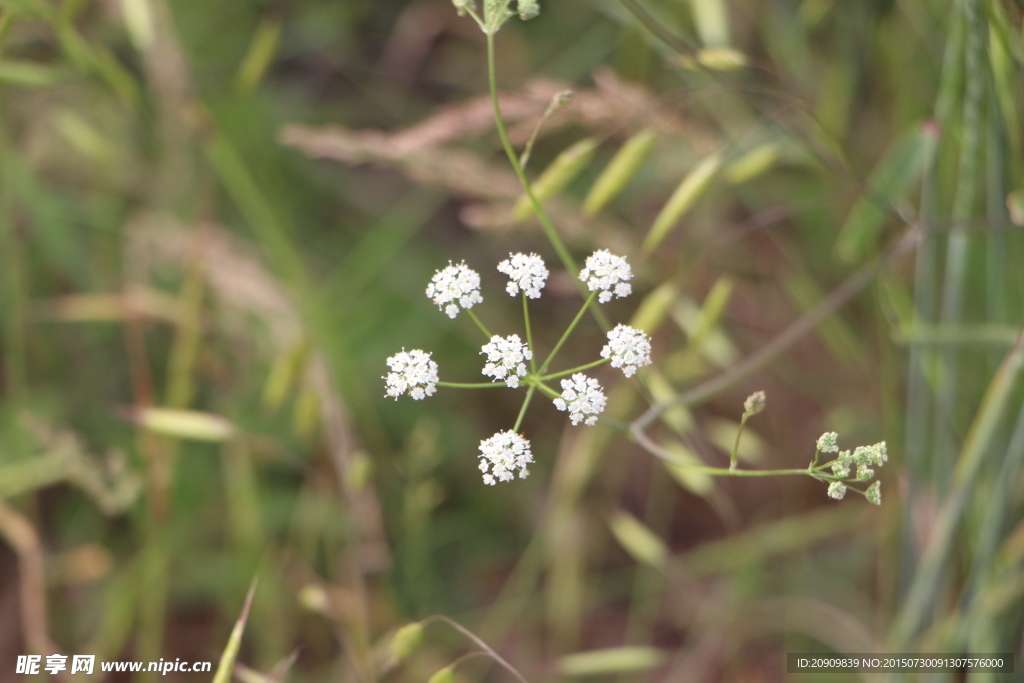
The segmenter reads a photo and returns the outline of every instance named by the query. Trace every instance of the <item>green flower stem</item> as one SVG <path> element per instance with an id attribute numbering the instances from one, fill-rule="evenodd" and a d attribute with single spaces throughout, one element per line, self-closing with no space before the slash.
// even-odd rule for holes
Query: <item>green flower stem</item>
<path id="1" fill-rule="evenodd" d="M 487 336 L 489 341 L 492 335 L 477 317 L 470 309 L 464 309 L 466 312 L 482 332 Z"/>
<path id="2" fill-rule="evenodd" d="M 541 367 L 539 373 L 543 375 L 559 350 L 577 325 L 584 314 L 596 297 L 597 291 L 589 293 L 590 294 L 577 314 L 549 355 Z"/>
<path id="3" fill-rule="evenodd" d="M 814 457 L 811 464 L 809 465 L 809 469 L 812 469 L 816 467 L 818 462 L 818 459 L 820 451 L 816 445 L 816 448 L 814 456 Z"/>
<path id="4" fill-rule="evenodd" d="M 481 388 L 504 387 L 508 386 L 503 382 L 468 383 L 440 382 L 440 381 L 435 384 L 439 386 L 451 388 L 457 388 L 472 389 Z"/>
<path id="5" fill-rule="evenodd" d="M 531 352 L 530 363 L 531 373 L 536 373 L 536 361 L 533 353 L 534 349 L 532 338 L 532 331 L 528 308 L 528 299 L 524 291 L 522 295 L 524 322 L 525 329 L 527 340 L 527 346 Z"/>
<path id="6" fill-rule="evenodd" d="M 509 139 L 499 106 L 495 67 L 494 44 L 494 38 L 493 34 L 487 34 L 487 51 L 489 86 L 498 134 L 511 164 L 523 187 L 548 238 L 565 267 L 576 276 L 579 270 L 571 255 L 561 239 L 546 213 L 533 193 L 532 186 L 523 169 Z M 577 280 L 582 292 L 582 284 Z"/>
<path id="7" fill-rule="evenodd" d="M 735 470 L 738 458 L 738 451 L 741 438 L 746 422 L 749 416 L 746 412 L 741 416 L 741 420 L 730 457 L 730 470 Z"/>
<path id="8" fill-rule="evenodd" d="M 548 386 L 541 381 L 535 381 L 537 382 L 533 385 L 547 395 L 552 398 L 558 398 L 562 395 L 560 393 Z"/>
<path id="9" fill-rule="evenodd" d="M 541 382 L 562 377 L 586 370 L 608 362 L 609 359 L 602 358 L 591 363 L 567 370 L 540 377 Z"/>
<path id="10" fill-rule="evenodd" d="M 643 432 L 630 425 L 628 429 L 631 439 L 653 455 L 670 463 L 690 471 L 698 472 L 714 476 L 729 476 L 754 477 L 792 475 L 801 475 L 810 476 L 823 481 L 835 481 L 840 479 L 832 475 L 821 472 L 836 462 L 835 460 L 819 466 L 802 469 L 750 470 L 696 466 L 680 462 L 668 451 L 652 440 Z"/>
<path id="11" fill-rule="evenodd" d="M 518 433 L 521 424 L 529 404 L 537 387 L 537 384 L 531 384 L 528 390 L 522 406 L 512 430 L 514 432 Z"/>
<path id="12" fill-rule="evenodd" d="M 805 469 L 754 470 L 748 470 L 725 468 L 719 468 L 698 466 L 692 467 L 687 466 L 686 469 L 690 471 L 700 472 L 714 476 L 730 476 L 753 477 L 791 475 L 807 475 L 812 473 Z"/>
<path id="13" fill-rule="evenodd" d="M 547 237 L 565 268 L 571 273 L 581 295 L 586 296 L 588 292 L 583 282 L 579 280 L 579 269 L 543 207 L 534 194 L 532 186 L 510 142 L 499 105 L 496 78 L 493 34 L 487 33 L 487 52 L 489 87 L 497 130 L 505 152 L 522 186 Z M 602 328 L 607 330 L 610 326 L 602 311 L 594 308 L 594 316 Z"/>

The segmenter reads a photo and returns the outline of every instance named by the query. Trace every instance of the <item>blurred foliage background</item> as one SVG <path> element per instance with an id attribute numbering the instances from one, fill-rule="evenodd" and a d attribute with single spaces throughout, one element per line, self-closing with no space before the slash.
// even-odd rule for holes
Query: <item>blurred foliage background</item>
<path id="1" fill-rule="evenodd" d="M 493 267 L 511 251 L 540 252 L 555 272 L 533 315 L 538 346 L 550 347 L 579 306 L 579 297 L 530 211 L 515 211 L 522 191 L 500 148 L 489 106 L 484 36 L 446 0 L 235 2 L 184 0 L 0 0 L 0 679 L 11 680 L 17 654 L 96 654 L 100 660 L 219 660 L 253 577 L 260 576 L 234 673 L 240 681 L 423 681 L 478 645 L 443 622 L 432 622 L 415 652 L 396 663 L 387 645 L 400 625 L 442 613 L 483 639 L 530 681 L 785 681 L 785 652 L 1015 652 L 1024 655 L 1024 510 L 1021 366 L 1022 261 L 1021 4 L 1005 0 L 689 0 L 544 0 L 538 19 L 509 22 L 497 37 L 498 82 L 513 142 L 521 148 L 555 94 L 570 88 L 575 99 L 546 122 L 527 170 L 534 179 L 566 148 L 585 140 L 582 160 L 547 206 L 577 260 L 599 247 L 630 256 L 635 296 L 602 307 L 611 320 L 633 320 L 655 337 L 655 365 L 637 382 L 599 374 L 610 391 L 609 418 L 626 423 L 649 406 L 683 395 L 649 430 L 678 460 L 657 459 L 612 425 L 573 428 L 549 403 L 534 403 L 524 422 L 537 462 L 528 480 L 485 488 L 475 467 L 478 441 L 511 425 L 519 406 L 511 392 L 442 391 L 424 403 L 383 398 L 384 359 L 404 347 L 432 350 L 446 380 L 479 381 L 478 331 L 462 317 L 452 322 L 422 296 L 433 271 L 463 258 L 483 275 L 483 318 L 491 328 L 519 332 L 519 308 Z M 710 479 L 685 464 L 726 464 L 745 395 L 764 389 L 769 408 L 748 424 L 741 452 L 745 468 L 804 468 L 819 433 L 838 430 L 842 447 L 888 440 L 882 507 L 826 498 L 824 485 L 805 477 Z M 643 152 L 602 203 L 588 195 L 601 172 L 630 139 Z M 604 334 L 588 319 L 570 344 L 577 365 L 597 356 Z M 514 680 L 485 657 L 458 664 L 456 681 Z M 906 680 L 977 680 L 957 673 Z"/>

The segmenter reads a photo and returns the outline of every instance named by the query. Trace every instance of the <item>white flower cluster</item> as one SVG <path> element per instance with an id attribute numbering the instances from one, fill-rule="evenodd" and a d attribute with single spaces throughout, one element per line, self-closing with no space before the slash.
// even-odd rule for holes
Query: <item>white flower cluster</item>
<path id="1" fill-rule="evenodd" d="M 606 398 L 597 380 L 586 376 L 582 373 L 576 373 L 569 379 L 564 379 L 560 382 L 563 389 L 561 396 L 553 401 L 559 411 L 569 411 L 572 424 L 577 425 L 581 420 L 587 425 L 595 425 L 598 416 L 605 408 Z"/>
<path id="2" fill-rule="evenodd" d="M 608 250 L 598 250 L 587 258 L 584 269 L 580 272 L 579 279 L 586 283 L 591 292 L 601 290 L 597 300 L 601 303 L 606 303 L 611 300 L 613 294 L 620 298 L 627 296 L 631 293 L 631 285 L 626 282 L 632 278 L 631 269 L 625 258 L 613 255 Z"/>
<path id="3" fill-rule="evenodd" d="M 839 451 L 837 443 L 838 435 L 836 432 L 827 432 L 822 434 L 817 441 L 817 451 L 824 453 L 835 453 Z"/>
<path id="4" fill-rule="evenodd" d="M 603 348 L 600 354 L 602 358 L 610 359 L 612 368 L 621 368 L 626 377 L 631 377 L 640 368 L 651 364 L 651 349 L 650 338 L 642 331 L 623 324 L 619 324 L 607 334 L 608 342 Z"/>
<path id="5" fill-rule="evenodd" d="M 542 258 L 536 254 L 529 254 L 517 253 L 509 254 L 510 258 L 499 263 L 497 267 L 498 271 L 509 276 L 510 280 L 506 288 L 507 292 L 512 296 L 517 295 L 521 289 L 527 297 L 534 299 L 539 298 L 549 273 Z"/>
<path id="6" fill-rule="evenodd" d="M 879 467 L 887 462 L 887 445 L 884 441 L 868 446 L 861 446 L 851 451 L 847 450 L 839 452 L 837 441 L 838 435 L 834 432 L 826 432 L 817 440 L 817 451 L 822 453 L 837 452 L 836 460 L 831 463 L 832 475 L 838 479 L 856 482 L 863 482 L 872 478 L 875 474 L 873 467 Z M 828 495 L 837 500 L 843 499 L 848 487 L 843 481 L 832 481 L 829 486 Z M 876 481 L 863 492 L 869 502 L 879 506 L 881 502 L 880 482 Z"/>
<path id="7" fill-rule="evenodd" d="M 387 364 L 392 371 L 385 377 L 387 390 L 386 396 L 396 398 L 408 392 L 413 399 L 420 400 L 435 393 L 438 380 L 437 372 L 438 368 L 437 363 L 430 359 L 431 354 L 417 349 L 406 352 L 404 347 L 401 352 L 387 359 Z"/>
<path id="8" fill-rule="evenodd" d="M 520 435 L 512 431 L 497 432 L 493 437 L 480 441 L 480 461 L 479 468 L 483 474 L 483 482 L 488 485 L 494 485 L 497 481 L 511 481 L 514 477 L 514 470 L 519 469 L 519 478 L 526 478 L 529 473 L 527 465 L 533 462 L 529 441 Z"/>
<path id="9" fill-rule="evenodd" d="M 385 378 L 387 396 L 395 398 L 407 394 L 417 400 L 433 395 L 437 386 L 472 386 L 439 382 L 438 367 L 427 352 L 417 349 L 407 352 L 403 350 L 386 360 L 391 371 Z M 517 472 L 522 479 L 529 474 L 527 467 L 533 460 L 529 441 L 513 430 L 499 432 L 480 442 L 480 469 L 486 484 L 512 480 Z M 517 335 L 488 335 L 490 339 L 479 352 L 487 358 L 481 373 L 514 389 L 526 381 L 531 383 L 544 382 L 544 377 L 530 375 L 527 364 L 533 361 L 533 350 Z M 463 261 L 456 265 L 450 261 L 446 268 L 436 271 L 426 290 L 427 295 L 450 319 L 482 302 L 480 275 Z M 632 271 L 626 260 L 605 250 L 598 250 L 588 257 L 579 277 L 602 303 L 631 294 Z M 597 380 L 576 371 L 570 378 L 561 380 L 562 393 L 553 399 L 557 409 L 568 412 L 572 424 L 594 425 L 606 406 L 606 396 Z M 608 341 L 599 355 L 631 378 L 638 370 L 651 364 L 651 339 L 639 329 L 621 323 L 607 334 Z M 537 254 L 509 253 L 509 258 L 497 264 L 497 270 L 510 278 L 505 290 L 512 296 L 519 294 L 532 299 L 539 298 L 550 274 L 542 258 Z M 520 8 L 529 14 L 536 9 L 536 2 L 521 0 Z M 467 11 L 473 10 L 473 0 L 456 0 L 456 6 Z M 507 9 L 509 0 L 485 0 L 496 3 L 492 10 Z M 553 374 L 553 378 L 563 376 L 569 372 Z M 470 314 L 481 328 L 486 328 Z M 542 386 L 553 396 L 554 392 Z"/>
<path id="10" fill-rule="evenodd" d="M 841 500 L 844 498 L 847 488 L 844 483 L 837 481 L 830 482 L 827 492 L 828 496 L 836 500 Z"/>
<path id="11" fill-rule="evenodd" d="M 881 504 L 880 482 L 876 481 L 866 490 L 865 495 L 868 502 L 877 505 Z"/>
<path id="12" fill-rule="evenodd" d="M 452 265 L 449 261 L 449 266 L 436 272 L 425 292 L 450 318 L 454 319 L 461 308 L 468 309 L 483 301 L 479 291 L 480 285 L 480 277 L 477 272 L 467 267 L 464 261 L 458 265 Z"/>
<path id="13" fill-rule="evenodd" d="M 519 378 L 525 376 L 527 371 L 524 361 L 532 360 L 532 353 L 528 346 L 520 340 L 519 336 L 514 334 L 504 338 L 496 335 L 491 337 L 490 342 L 482 347 L 481 353 L 487 355 L 487 362 L 481 373 L 493 377 L 493 381 L 504 380 L 509 388 L 515 388 L 519 387 Z"/>

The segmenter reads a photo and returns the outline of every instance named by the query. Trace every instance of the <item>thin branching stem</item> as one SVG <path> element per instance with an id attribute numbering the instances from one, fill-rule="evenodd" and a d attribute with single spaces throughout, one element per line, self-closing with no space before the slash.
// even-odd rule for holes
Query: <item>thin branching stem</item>
<path id="1" fill-rule="evenodd" d="M 472 389 L 483 388 L 504 387 L 508 386 L 503 382 L 466 383 L 442 382 L 436 382 L 435 385 L 450 388 Z"/>
<path id="2" fill-rule="evenodd" d="M 538 372 L 543 375 L 556 355 L 577 325 L 584 314 L 597 296 L 597 292 L 592 291 L 575 317 L 554 347 L 545 361 Z"/>
<path id="3" fill-rule="evenodd" d="M 489 340 L 492 336 L 488 330 L 473 312 L 469 309 L 464 309 L 469 316 L 477 326 L 485 335 Z"/>
<path id="4" fill-rule="evenodd" d="M 586 287 L 578 278 L 579 268 L 562 240 L 544 208 L 534 194 L 532 186 L 517 156 L 509 138 L 500 108 L 496 77 L 493 34 L 487 33 L 487 54 L 489 86 L 496 126 L 502 145 L 513 168 L 549 241 L 556 252 L 564 267 L 572 274 L 577 287 L 583 297 L 588 294 Z M 601 311 L 595 308 L 593 312 L 596 319 L 603 329 L 607 329 L 609 325 L 607 319 Z"/>
<path id="5" fill-rule="evenodd" d="M 523 291 L 522 295 L 524 323 L 525 331 L 527 339 L 527 346 L 531 352 L 530 363 L 531 372 L 536 373 L 536 364 L 531 325 L 529 313 L 528 298 Z"/>
<path id="6" fill-rule="evenodd" d="M 536 384 L 531 384 L 527 391 L 526 396 L 520 410 L 514 425 L 512 431 L 518 433 L 518 431 L 537 386 Z"/>
<path id="7" fill-rule="evenodd" d="M 558 372 L 542 376 L 540 379 L 545 381 L 562 377 L 586 370 L 603 364 L 609 362 L 609 359 L 602 358 L 593 362 L 571 369 Z"/>

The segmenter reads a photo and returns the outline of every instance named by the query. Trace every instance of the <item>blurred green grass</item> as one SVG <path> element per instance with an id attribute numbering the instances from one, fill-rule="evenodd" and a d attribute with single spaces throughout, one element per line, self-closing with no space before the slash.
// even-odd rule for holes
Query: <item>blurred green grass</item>
<path id="1" fill-rule="evenodd" d="M 254 575 L 260 578 L 237 661 L 265 673 L 298 649 L 288 680 L 425 680 L 473 645 L 437 624 L 410 660 L 393 668 L 382 654 L 393 629 L 431 614 L 446 614 L 482 636 L 530 680 L 592 680 L 785 680 L 784 652 L 872 648 L 945 652 L 1021 651 L 1023 395 L 1016 379 L 1024 282 L 1019 227 L 1011 223 L 1006 196 L 1021 185 L 1021 12 L 1015 3 L 979 0 L 900 2 L 548 2 L 537 20 L 509 23 L 498 36 L 498 74 L 514 139 L 521 145 L 557 88 L 576 90 L 575 104 L 551 118 L 529 165 L 533 179 L 569 145 L 593 135 L 596 153 L 548 207 L 577 259 L 599 246 L 636 256 L 637 295 L 608 306 L 609 318 L 626 320 L 640 307 L 655 336 L 656 369 L 641 392 L 627 383 L 610 391 L 612 414 L 624 422 L 659 400 L 735 368 L 913 227 L 924 233 L 914 255 L 901 257 L 813 332 L 710 401 L 668 412 L 659 432 L 680 456 L 723 464 L 714 434 L 737 420 L 744 395 L 766 388 L 770 407 L 749 426 L 763 447 L 759 467 L 804 467 L 817 434 L 836 429 L 845 444 L 890 441 L 882 510 L 827 500 L 822 486 L 792 479 L 707 480 L 681 477 L 610 429 L 574 430 L 548 405 L 533 408 L 525 420 L 538 462 L 531 479 L 495 489 L 481 486 L 474 463 L 478 440 L 507 425 L 518 407 L 504 395 L 444 391 L 423 404 L 383 399 L 384 359 L 402 347 L 431 349 L 446 374 L 475 376 L 476 329 L 439 314 L 421 294 L 435 268 L 464 258 L 483 273 L 487 325 L 510 328 L 519 311 L 490 267 L 512 250 L 537 251 L 557 263 L 535 221 L 509 218 L 520 195 L 490 124 L 431 119 L 487 92 L 483 37 L 444 0 L 405 3 L 10 0 L 0 5 L 0 533 L 14 551 L 0 555 L 0 660 L 29 652 L 96 653 L 100 659 L 219 659 Z M 641 129 L 656 137 L 653 152 L 595 217 L 581 209 L 602 168 Z M 570 280 L 556 277 L 533 318 L 537 339 L 550 347 L 577 306 Z M 181 427 L 154 429 L 146 419 L 152 406 L 231 426 L 230 433 L 201 440 Z M 633 552 L 623 511 L 656 540 L 654 555 Z M 703 48 L 737 49 L 748 66 L 719 70 Z M 600 348 L 601 331 L 590 321 L 573 341 L 586 354 Z M 481 658 L 457 669 L 464 680 L 499 680 Z M 580 660 L 563 655 L 626 646 L 646 647 Z M 46 581 L 35 589 L 24 577 L 37 561 Z M 423 120 L 438 122 L 440 140 L 424 142 Z"/>

